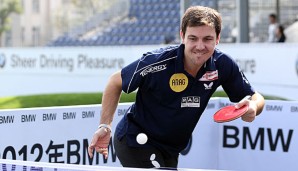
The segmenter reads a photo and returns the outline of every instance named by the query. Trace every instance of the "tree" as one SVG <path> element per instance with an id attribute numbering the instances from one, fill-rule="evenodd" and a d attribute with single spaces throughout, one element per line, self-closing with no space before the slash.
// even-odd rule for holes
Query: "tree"
<path id="1" fill-rule="evenodd" d="M 22 8 L 21 5 L 20 0 L 0 0 L 0 48 L 1 46 L 2 35 L 5 31 L 10 30 L 10 14 L 14 13 L 19 14 L 22 12 Z"/>

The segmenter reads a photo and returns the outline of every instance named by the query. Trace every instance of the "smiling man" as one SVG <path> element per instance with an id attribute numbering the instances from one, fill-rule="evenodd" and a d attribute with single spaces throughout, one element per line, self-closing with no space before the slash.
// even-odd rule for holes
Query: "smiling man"
<path id="1" fill-rule="evenodd" d="M 264 105 L 264 98 L 252 88 L 245 76 L 240 70 L 236 63 L 226 54 L 214 47 L 220 42 L 221 22 L 221 17 L 219 13 L 213 9 L 200 6 L 194 6 L 187 9 L 183 17 L 180 34 L 182 41 L 181 45 L 167 47 L 145 53 L 141 58 L 125 67 L 111 76 L 103 95 L 101 117 L 100 124 L 93 137 L 88 150 L 90 156 L 94 156 L 94 149 L 106 157 L 108 156 L 108 146 L 110 139 L 112 122 L 115 110 L 118 104 L 121 91 L 128 93 L 137 90 L 136 101 L 129 109 L 117 126 L 114 136 L 114 145 L 117 156 L 124 167 L 150 168 L 157 167 L 167 167 L 176 168 L 178 164 L 179 153 L 186 147 L 193 131 L 208 103 L 212 95 L 220 85 L 221 85 L 232 102 L 237 102 L 237 108 L 247 104 L 250 108 L 242 117 L 242 121 L 251 122 L 255 119 L 256 115 L 260 114 Z M 136 137 L 141 133 L 146 134 L 146 143 L 139 144 Z M 249 95 L 252 96 L 251 100 L 244 98 Z"/>

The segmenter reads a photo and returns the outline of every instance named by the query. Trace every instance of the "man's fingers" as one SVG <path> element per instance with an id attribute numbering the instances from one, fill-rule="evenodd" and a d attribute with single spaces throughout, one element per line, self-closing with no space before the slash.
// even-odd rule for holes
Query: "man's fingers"
<path id="1" fill-rule="evenodd" d="M 96 152 L 103 154 L 103 153 L 108 151 L 108 148 L 95 148 Z"/>
<path id="2" fill-rule="evenodd" d="M 248 122 L 252 122 L 255 118 L 255 116 L 250 115 L 246 116 L 248 115 L 244 115 L 241 117 L 243 121 Z"/>
<path id="3" fill-rule="evenodd" d="M 108 150 L 105 151 L 101 154 L 103 154 L 105 159 L 109 158 L 108 157 Z"/>
<path id="4" fill-rule="evenodd" d="M 103 154 L 105 159 L 107 159 L 108 155 L 108 148 L 97 148 L 95 147 L 96 152 Z M 88 148 L 88 153 L 91 158 L 93 158 L 93 154 L 94 148 L 91 144 Z"/>
<path id="5" fill-rule="evenodd" d="M 91 158 L 94 156 L 94 150 L 99 153 L 103 154 L 106 159 L 108 156 L 108 147 L 110 139 L 110 132 L 105 128 L 99 128 L 94 134 L 90 144 L 88 148 L 88 153 Z"/>
<path id="6" fill-rule="evenodd" d="M 249 103 L 250 98 L 251 100 L 251 96 L 247 95 L 249 96 L 244 97 L 241 101 L 236 104 L 235 107 L 238 109 L 245 105 L 248 105 Z"/>
<path id="7" fill-rule="evenodd" d="M 108 148 L 95 148 L 96 152 L 97 152 L 104 155 L 104 158 L 107 159 L 108 155 Z"/>
<path id="8" fill-rule="evenodd" d="M 88 152 L 90 157 L 92 158 L 93 157 L 93 153 L 95 146 L 96 143 L 98 139 L 98 137 L 95 133 L 88 148 Z"/>
<path id="9" fill-rule="evenodd" d="M 88 148 L 88 153 L 91 158 L 93 158 L 93 154 L 94 148 L 91 144 Z"/>

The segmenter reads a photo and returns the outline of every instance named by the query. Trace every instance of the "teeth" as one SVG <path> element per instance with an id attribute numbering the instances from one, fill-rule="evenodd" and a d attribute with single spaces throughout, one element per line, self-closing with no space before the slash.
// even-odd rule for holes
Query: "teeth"
<path id="1" fill-rule="evenodd" d="M 195 52 L 195 54 L 202 55 L 205 53 Z"/>

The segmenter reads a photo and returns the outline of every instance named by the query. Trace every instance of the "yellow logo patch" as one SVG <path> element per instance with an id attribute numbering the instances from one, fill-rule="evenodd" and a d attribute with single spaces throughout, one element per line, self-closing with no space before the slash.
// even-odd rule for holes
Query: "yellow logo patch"
<path id="1" fill-rule="evenodd" d="M 177 73 L 179 74 L 175 74 L 171 76 L 169 83 L 171 89 L 175 92 L 183 92 L 181 91 L 185 90 L 188 85 L 188 79 L 186 75 L 182 73 Z"/>

